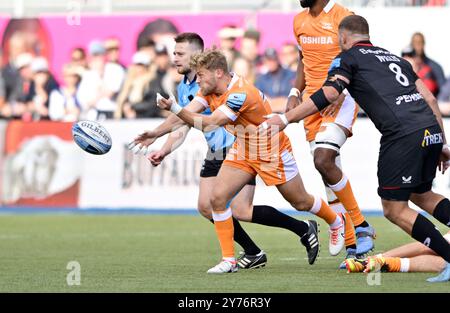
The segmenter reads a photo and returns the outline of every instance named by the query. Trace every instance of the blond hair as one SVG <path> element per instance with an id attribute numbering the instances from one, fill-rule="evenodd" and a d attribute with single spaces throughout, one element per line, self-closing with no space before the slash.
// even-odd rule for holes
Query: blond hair
<path id="1" fill-rule="evenodd" d="M 201 68 L 205 68 L 208 70 L 213 70 L 220 69 L 224 71 L 224 72 L 228 72 L 228 67 L 226 57 L 218 50 L 214 49 L 210 49 L 200 53 L 196 54 L 191 57 L 190 64 L 190 68 L 197 70 Z"/>

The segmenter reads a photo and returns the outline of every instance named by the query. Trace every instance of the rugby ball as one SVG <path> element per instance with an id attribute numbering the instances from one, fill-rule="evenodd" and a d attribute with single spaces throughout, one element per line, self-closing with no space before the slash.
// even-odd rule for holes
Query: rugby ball
<path id="1" fill-rule="evenodd" d="M 110 135 L 104 127 L 98 123 L 93 121 L 80 121 L 73 124 L 72 129 L 72 135 L 75 142 L 80 148 L 89 153 L 97 155 L 101 155 L 107 153 L 111 148 L 112 144 L 112 140 Z"/>

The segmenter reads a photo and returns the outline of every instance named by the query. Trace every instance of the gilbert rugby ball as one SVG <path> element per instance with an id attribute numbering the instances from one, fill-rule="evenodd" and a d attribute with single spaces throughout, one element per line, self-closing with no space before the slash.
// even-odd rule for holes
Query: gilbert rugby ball
<path id="1" fill-rule="evenodd" d="M 72 129 L 72 135 L 74 140 L 79 147 L 85 151 L 89 153 L 97 155 L 101 155 L 107 153 L 111 148 L 112 144 L 112 140 L 110 135 L 104 127 L 98 123 L 93 121 L 80 121 L 73 124 Z"/>

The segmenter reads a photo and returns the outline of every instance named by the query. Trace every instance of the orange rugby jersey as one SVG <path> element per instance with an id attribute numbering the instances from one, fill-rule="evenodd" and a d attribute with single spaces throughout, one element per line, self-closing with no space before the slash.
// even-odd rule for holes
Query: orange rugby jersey
<path id="1" fill-rule="evenodd" d="M 338 37 L 338 27 L 343 18 L 354 13 L 331 0 L 318 16 L 314 17 L 309 13 L 309 9 L 305 9 L 294 17 L 294 33 L 297 41 L 302 52 L 306 85 L 305 91 L 309 96 L 322 86 L 326 79 L 331 62 L 340 52 Z"/>
<path id="2" fill-rule="evenodd" d="M 203 96 L 200 90 L 195 99 L 203 104 L 206 108 L 209 107 L 211 111 L 220 110 L 231 120 L 224 127 L 235 136 L 238 150 L 238 155 L 247 160 L 254 160 L 265 161 L 271 160 L 285 150 L 291 150 L 289 139 L 282 131 L 269 139 L 258 137 L 256 130 L 258 126 L 266 120 L 264 116 L 273 113 L 268 101 L 262 92 L 249 82 L 235 74 L 234 74 L 226 92 L 220 96 L 214 95 Z"/>

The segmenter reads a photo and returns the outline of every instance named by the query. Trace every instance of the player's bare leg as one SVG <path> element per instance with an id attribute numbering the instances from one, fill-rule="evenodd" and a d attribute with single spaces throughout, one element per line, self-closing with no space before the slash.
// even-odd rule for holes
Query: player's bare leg
<path id="1" fill-rule="evenodd" d="M 335 123 L 327 123 L 325 131 L 318 133 L 316 137 L 316 147 L 314 150 L 314 163 L 316 168 L 321 174 L 327 188 L 327 195 L 329 201 L 332 205 L 334 198 L 331 193 L 342 203 L 356 230 L 357 244 L 355 254 L 361 255 L 366 253 L 374 248 L 373 240 L 375 236 L 374 229 L 365 221 L 354 195 L 350 183 L 344 173 L 342 172 L 338 153 L 340 149 L 350 134 L 349 130 Z M 353 230 L 347 226 L 346 237 L 346 246 L 354 251 L 354 239 Z"/>
<path id="2" fill-rule="evenodd" d="M 217 265 L 209 270 L 208 273 L 214 274 L 218 274 L 234 272 L 238 269 L 235 257 L 234 248 L 234 229 L 232 217 L 232 212 L 231 208 L 227 206 L 230 201 L 254 176 L 242 170 L 228 166 L 223 164 L 217 176 L 211 198 L 211 202 L 213 210 L 212 215 L 216 231 L 220 244 L 222 252 L 222 261 Z"/>
<path id="3" fill-rule="evenodd" d="M 412 193 L 410 200 L 422 209 L 429 213 L 443 224 L 450 228 L 450 201 L 442 195 L 435 193 L 432 191 L 428 191 L 420 194 Z"/>
<path id="4" fill-rule="evenodd" d="M 450 245 L 429 220 L 409 207 L 407 201 L 391 201 L 382 199 L 383 208 L 385 216 L 392 222 L 401 228 L 415 239 L 432 249 L 439 256 L 443 258 L 446 263 L 446 266 L 443 272 L 438 276 L 427 281 L 431 282 L 444 281 L 450 280 Z"/>
<path id="5" fill-rule="evenodd" d="M 287 182 L 276 186 L 284 198 L 298 211 L 308 211 L 325 220 L 330 227 L 330 244 L 329 246 L 330 254 L 337 255 L 344 246 L 345 242 L 344 236 L 345 224 L 342 218 L 331 209 L 320 197 L 311 195 L 306 192 L 300 174 L 297 174 L 296 176 Z"/>

